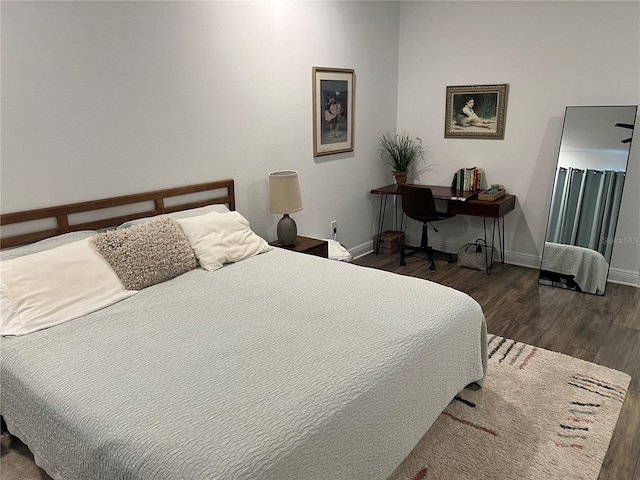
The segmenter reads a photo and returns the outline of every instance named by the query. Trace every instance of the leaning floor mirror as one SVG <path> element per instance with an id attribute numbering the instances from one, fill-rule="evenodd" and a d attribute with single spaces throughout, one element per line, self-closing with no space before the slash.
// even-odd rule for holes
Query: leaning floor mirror
<path id="1" fill-rule="evenodd" d="M 608 276 L 628 160 L 638 106 L 570 106 L 566 108 L 548 220 L 539 278 L 539 283 L 552 286 L 604 296 Z"/>

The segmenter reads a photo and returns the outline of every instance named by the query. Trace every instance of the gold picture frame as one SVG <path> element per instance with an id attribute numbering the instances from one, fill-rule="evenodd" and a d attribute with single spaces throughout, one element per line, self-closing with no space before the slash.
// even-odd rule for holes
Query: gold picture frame
<path id="1" fill-rule="evenodd" d="M 354 90 L 355 71 L 351 69 L 317 67 L 312 67 L 313 89 L 313 143 L 314 157 L 326 155 L 353 151 L 354 115 Z"/>
<path id="2" fill-rule="evenodd" d="M 445 129 L 444 134 L 445 138 L 471 138 L 504 139 L 506 110 L 508 91 L 508 84 L 499 84 L 495 85 L 455 86 L 447 86 L 446 92 Z"/>

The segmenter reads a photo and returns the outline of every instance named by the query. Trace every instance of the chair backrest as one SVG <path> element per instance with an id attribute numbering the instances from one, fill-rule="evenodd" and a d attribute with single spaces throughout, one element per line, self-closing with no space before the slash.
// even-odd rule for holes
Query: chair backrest
<path id="1" fill-rule="evenodd" d="M 418 185 L 413 185 L 405 184 L 401 186 L 402 207 L 405 214 L 412 219 L 423 222 L 440 220 L 435 204 L 432 192 L 430 188 Z"/>

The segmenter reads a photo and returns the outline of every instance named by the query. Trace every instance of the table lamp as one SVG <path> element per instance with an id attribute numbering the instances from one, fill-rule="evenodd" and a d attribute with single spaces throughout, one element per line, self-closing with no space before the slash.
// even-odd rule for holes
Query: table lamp
<path id="1" fill-rule="evenodd" d="M 269 201 L 271 213 L 278 214 L 283 214 L 277 225 L 277 235 L 278 239 L 282 245 L 287 246 L 294 245 L 297 238 L 297 228 L 294 220 L 288 214 L 302 210 L 302 202 L 300 192 L 297 171 L 287 170 L 284 171 L 277 171 L 269 173 Z"/>

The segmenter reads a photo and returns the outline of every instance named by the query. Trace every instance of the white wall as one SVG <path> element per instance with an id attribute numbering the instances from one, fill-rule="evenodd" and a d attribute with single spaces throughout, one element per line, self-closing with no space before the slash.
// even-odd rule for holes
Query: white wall
<path id="1" fill-rule="evenodd" d="M 535 267 L 539 266 L 565 107 L 569 105 L 626 105 L 640 103 L 640 2 L 487 2 L 404 2 L 401 7 L 400 28 L 398 129 L 418 135 L 430 146 L 429 169 L 417 179 L 420 183 L 445 185 L 450 183 L 453 172 L 464 165 L 484 168 L 488 182 L 504 184 L 509 192 L 517 196 L 516 210 L 506 216 L 506 246 L 509 262 Z M 509 84 L 505 140 L 469 139 L 444 139 L 445 86 L 496 84 Z M 639 139 L 637 133 L 632 147 L 617 237 L 621 242 L 614 248 L 611 278 L 640 285 L 640 187 Z M 442 225 L 440 233 L 431 235 L 434 243 L 452 251 L 481 234 L 482 219 L 458 217 Z M 419 236 L 419 226 L 412 222 L 409 233 L 414 239 Z"/>
<path id="2" fill-rule="evenodd" d="M 279 169 L 298 169 L 305 210 L 294 215 L 300 234 L 327 238 L 330 220 L 338 219 L 339 239 L 350 247 L 367 242 L 371 238 L 374 201 L 367 194 L 372 187 L 388 182 L 377 156 L 379 135 L 396 127 L 399 4 L 392 2 L 2 2 L 2 146 L 1 185 L 2 213 L 233 177 L 236 181 L 237 209 L 247 217 L 258 234 L 273 240 L 278 217 L 268 212 L 267 173 Z M 312 144 L 312 71 L 312 65 L 356 69 L 354 153 L 314 158 Z"/>
<path id="3" fill-rule="evenodd" d="M 238 207 L 262 236 L 273 240 L 278 217 L 267 212 L 267 172 L 278 169 L 298 169 L 305 208 L 294 216 L 301 234 L 328 237 L 329 220 L 338 219 L 340 241 L 357 252 L 367 247 L 376 221 L 379 198 L 368 194 L 370 189 L 392 182 L 378 155 L 379 138 L 385 131 L 406 130 L 421 137 L 429 147 L 428 168 L 418 180 L 423 183 L 448 184 L 455 168 L 474 165 L 483 167 L 490 183 L 502 183 L 518 197 L 516 210 L 506 217 L 508 261 L 537 267 L 541 251 L 565 105 L 630 104 L 640 103 L 639 2 L 327 2 L 25 2 L 0 2 L 2 52 L 0 189 L 2 213 L 231 177 L 236 178 Z M 355 152 L 316 158 L 312 157 L 311 67 L 315 65 L 356 69 L 356 107 Z M 509 83 L 505 140 L 443 139 L 446 85 Z M 617 238 L 622 242 L 614 251 L 612 266 L 618 276 L 640 282 L 640 188 L 639 139 L 633 143 Z M 480 235 L 482 219 L 457 217 L 434 240 L 451 250 Z M 408 236 L 419 234 L 413 224 Z"/>

